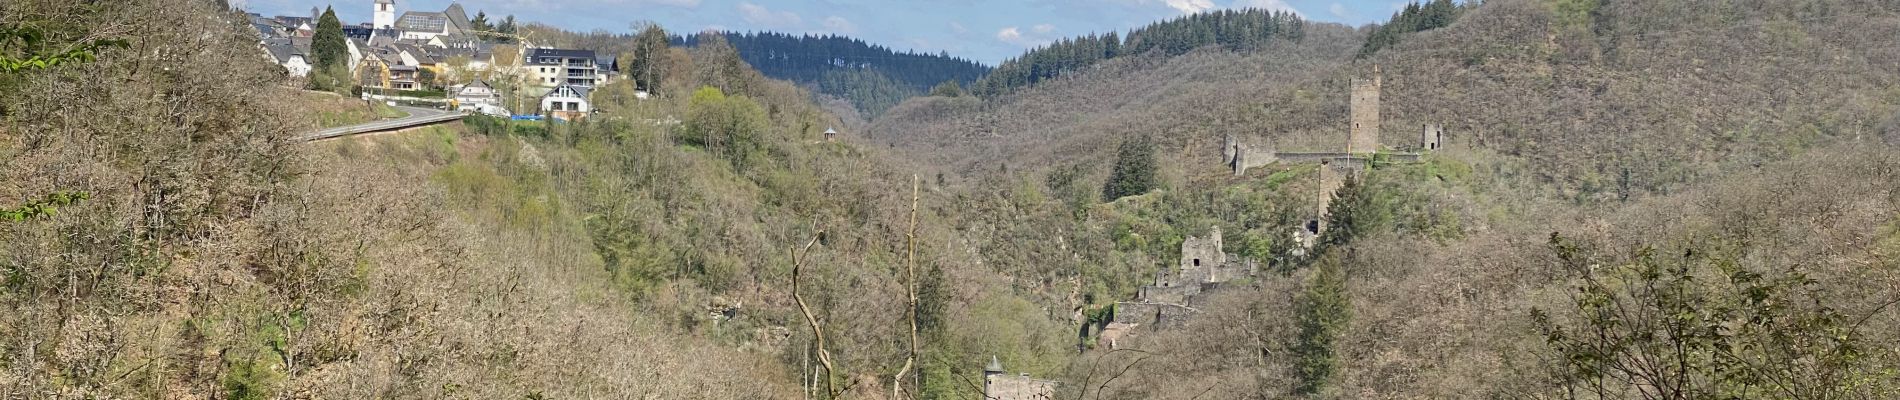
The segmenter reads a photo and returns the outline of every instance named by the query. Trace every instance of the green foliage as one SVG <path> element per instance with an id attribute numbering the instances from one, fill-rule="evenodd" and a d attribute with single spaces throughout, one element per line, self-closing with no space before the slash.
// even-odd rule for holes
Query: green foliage
<path id="1" fill-rule="evenodd" d="M 921 94 L 920 90 L 903 84 L 876 70 L 868 69 L 840 69 L 825 72 L 815 83 L 818 92 L 842 97 L 852 103 L 854 107 L 864 114 L 872 116 L 878 115 L 907 99 Z"/>
<path id="2" fill-rule="evenodd" d="M 1349 177 L 1341 188 L 1336 191 L 1328 210 L 1326 227 L 1314 248 L 1315 254 L 1322 253 L 1329 249 L 1343 247 L 1361 236 L 1385 227 L 1390 220 L 1391 214 L 1387 199 L 1360 177 Z"/>
<path id="3" fill-rule="evenodd" d="M 647 26 L 633 39 L 635 43 L 628 69 L 629 75 L 635 82 L 637 87 L 650 93 L 659 93 L 669 72 L 663 60 L 670 52 L 670 42 L 667 32 L 655 23 Z"/>
<path id="4" fill-rule="evenodd" d="M 33 218 L 55 215 L 58 207 L 70 206 L 90 198 L 90 194 L 83 192 L 69 192 L 63 191 L 49 194 L 38 200 L 28 202 L 18 207 L 12 208 L 0 208 L 0 220 L 18 222 Z"/>
<path id="5" fill-rule="evenodd" d="M 1145 136 L 1124 141 L 1118 148 L 1116 162 L 1103 189 L 1103 200 L 1112 201 L 1123 197 L 1143 194 L 1159 187 L 1159 179 L 1157 175 L 1158 165 L 1152 141 Z"/>
<path id="6" fill-rule="evenodd" d="M 1570 304 L 1555 312 L 1535 308 L 1529 314 L 1555 358 L 1548 361 L 1569 393 L 1594 393 L 1597 398 L 1625 397 L 1635 392 L 1646 398 L 1679 399 L 1775 397 L 1790 398 L 1886 398 L 1898 394 L 1894 371 L 1879 367 L 1878 358 L 1891 352 L 1865 340 L 1869 327 L 1824 300 L 1820 283 L 1793 267 L 1773 278 L 1750 270 L 1732 259 L 1689 248 L 1679 257 L 1660 258 L 1655 248 L 1642 248 L 1623 261 L 1608 264 L 1591 256 L 1579 245 L 1553 232 L 1548 243 L 1559 260 L 1558 268 L 1574 283 Z"/>
<path id="7" fill-rule="evenodd" d="M 736 49 L 745 62 L 766 76 L 816 87 L 816 92 L 846 98 L 868 114 L 877 114 L 888 108 L 884 103 L 895 104 L 904 98 L 926 93 L 934 85 L 947 81 L 970 84 L 990 71 L 988 67 L 970 60 L 953 57 L 946 53 L 934 54 L 897 51 L 849 37 L 800 35 L 770 32 L 748 33 L 727 32 L 716 34 Z M 841 77 L 877 77 L 877 82 L 852 85 L 823 84 Z M 697 47 L 711 39 L 709 35 L 699 34 L 682 38 L 682 45 Z M 889 85 L 869 92 L 859 85 Z M 890 95 L 903 95 L 892 102 Z M 858 98 L 865 95 L 878 96 L 871 98 Z"/>
<path id="8" fill-rule="evenodd" d="M 1297 317 L 1298 338 L 1292 349 L 1295 357 L 1296 393 L 1306 395 L 1322 394 L 1334 383 L 1333 378 L 1339 367 L 1337 342 L 1352 316 L 1351 301 L 1347 292 L 1344 263 L 1335 251 L 1322 254 L 1314 264 L 1312 273 L 1305 281 L 1304 288 L 1295 305 Z"/>
<path id="9" fill-rule="evenodd" d="M 735 170 L 743 170 L 748 166 L 747 161 L 762 149 L 761 137 L 768 121 L 765 111 L 759 104 L 744 96 L 727 96 L 717 88 L 708 86 L 695 91 L 688 104 L 687 117 L 684 123 L 685 131 L 678 139 L 684 144 L 702 147 L 728 161 Z"/>
<path id="10" fill-rule="evenodd" d="M 338 64 L 327 67 L 313 67 L 312 71 L 307 75 L 306 87 L 311 90 L 336 93 L 347 96 L 354 96 L 351 92 L 355 86 L 352 82 L 346 65 Z"/>
<path id="11" fill-rule="evenodd" d="M 0 73 L 15 73 L 23 71 L 53 68 L 62 64 L 92 62 L 96 60 L 98 51 L 108 48 L 123 48 L 128 46 L 129 42 L 119 39 L 96 39 L 75 43 L 66 43 L 51 39 L 46 31 L 28 26 L 0 25 Z"/>
<path id="12" fill-rule="evenodd" d="M 1599 10 L 1607 0 L 1548 0 L 1547 2 L 1560 26 L 1575 28 L 1588 26 L 1597 19 Z"/>
<path id="13" fill-rule="evenodd" d="M 518 34 L 518 27 L 514 15 L 508 15 L 496 26 L 495 31 L 500 34 L 493 40 L 503 43 L 514 43 L 518 40 L 512 35 Z"/>
<path id="14" fill-rule="evenodd" d="M 312 69 L 329 71 L 339 66 L 347 66 L 349 60 L 347 40 L 342 31 L 342 25 L 333 9 L 326 7 L 325 11 L 319 19 L 310 46 L 314 57 Z"/>
<path id="15" fill-rule="evenodd" d="M 929 96 L 956 98 L 966 95 L 961 85 L 956 81 L 945 81 L 929 89 Z"/>
<path id="16" fill-rule="evenodd" d="M 426 90 L 434 92 L 443 92 L 437 97 L 446 97 L 446 90 L 428 90 L 427 88 L 437 86 L 438 76 L 434 70 L 427 68 L 418 68 L 417 73 L 416 80 L 420 86 Z"/>
<path id="17" fill-rule="evenodd" d="M 1398 43 L 1405 35 L 1449 26 L 1465 11 L 1450 0 L 1431 0 L 1426 3 L 1410 3 L 1404 9 L 1396 13 L 1385 25 L 1375 25 L 1359 53 L 1359 57 L 1366 57 L 1381 49 Z M 1595 0 L 1581 0 L 1594 2 Z"/>

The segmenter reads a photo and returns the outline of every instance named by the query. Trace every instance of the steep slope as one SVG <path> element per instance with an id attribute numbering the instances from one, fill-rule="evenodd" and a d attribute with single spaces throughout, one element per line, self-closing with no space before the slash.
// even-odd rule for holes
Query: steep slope
<path id="1" fill-rule="evenodd" d="M 1566 352 L 1545 334 L 1588 325 L 1591 320 L 1572 299 L 1593 279 L 1636 279 L 1567 267 L 1579 258 L 1620 268 L 1653 264 L 1637 248 L 1673 256 L 1713 293 L 1742 289 L 1750 274 L 1815 283 L 1784 290 L 1803 304 L 1773 318 L 1865 318 L 1862 325 L 1843 328 L 1865 348 L 1892 349 L 1897 337 L 1868 327 L 1896 319 L 1891 291 L 1895 284 L 1891 142 L 1900 106 L 1895 48 L 1882 43 L 1900 28 L 1900 9 L 1887 2 L 1844 0 L 1789 2 L 1630 2 L 1495 0 L 1469 10 L 1449 26 L 1410 34 L 1359 59 L 1360 34 L 1335 26 L 1309 25 L 1307 38 L 1241 53 L 1209 48 L 1178 57 L 1124 57 L 995 98 L 926 98 L 909 101 L 874 121 L 868 137 L 927 167 L 946 172 L 977 196 L 966 204 L 977 215 L 1008 215 L 967 222 L 976 233 L 1039 224 L 1041 236 L 1002 233 L 974 236 L 986 254 L 1017 254 L 1019 264 L 1101 285 L 1095 306 L 1133 295 L 1127 286 L 1166 271 L 1184 235 L 1200 235 L 1214 225 L 1229 233 L 1230 251 L 1287 267 L 1224 294 L 1187 325 L 1122 341 L 1138 352 L 1089 352 L 1065 378 L 1075 390 L 1116 398 L 1176 398 L 1302 395 L 1311 386 L 1324 395 L 1373 398 L 1514 398 L 1551 396 L 1601 378 L 1602 398 L 1638 398 L 1648 379 L 1688 379 L 1698 394 L 1780 390 L 1805 396 L 1885 396 L 1897 386 L 1879 371 L 1897 362 L 1892 351 L 1876 351 L 1825 376 L 1803 374 L 1796 386 L 1738 384 L 1696 373 L 1620 378 L 1565 369 Z M 1328 340 L 1316 342 L 1302 304 L 1315 288 L 1314 259 L 1276 259 L 1287 232 L 1315 211 L 1312 167 L 1279 165 L 1236 178 L 1219 163 L 1222 138 L 1229 134 L 1284 150 L 1345 150 L 1349 78 L 1370 78 L 1376 69 L 1383 77 L 1381 142 L 1394 150 L 1412 147 L 1423 124 L 1443 124 L 1451 143 L 1421 164 L 1384 166 L 1367 176 L 1369 229 L 1338 251 L 1351 315 Z M 1153 136 L 1169 184 L 1156 193 L 1107 202 L 1097 196 L 1118 143 L 1141 135 Z M 1824 340 L 1784 349 L 1791 353 L 1827 348 Z M 1866 378 L 1867 386 L 1839 385 L 1843 376 Z M 1718 305 L 1734 298 L 1718 294 L 1696 300 Z M 1531 311 L 1554 317 L 1541 325 Z"/>
<path id="2" fill-rule="evenodd" d="M 928 54 L 911 51 L 902 52 L 849 37 L 798 35 L 770 32 L 751 33 L 723 32 L 717 34 L 737 50 L 746 63 L 770 78 L 791 81 L 810 88 L 817 93 L 842 98 L 852 102 L 860 112 L 872 115 L 878 114 L 908 98 L 922 95 L 932 87 L 949 81 L 967 87 L 990 71 L 990 67 L 969 60 L 953 57 L 946 53 Z M 674 45 L 695 47 L 704 39 L 701 33 L 675 38 Z"/>

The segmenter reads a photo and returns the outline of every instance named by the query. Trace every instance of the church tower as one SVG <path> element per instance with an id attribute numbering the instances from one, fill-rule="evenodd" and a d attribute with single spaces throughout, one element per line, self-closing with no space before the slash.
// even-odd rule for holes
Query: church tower
<path id="1" fill-rule="evenodd" d="M 388 29 L 393 28 L 396 19 L 395 8 L 395 0 L 374 0 L 374 9 L 372 29 Z"/>

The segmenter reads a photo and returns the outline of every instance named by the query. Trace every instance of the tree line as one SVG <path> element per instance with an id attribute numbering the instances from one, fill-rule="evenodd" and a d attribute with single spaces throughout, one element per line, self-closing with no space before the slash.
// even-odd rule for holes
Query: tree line
<path id="1" fill-rule="evenodd" d="M 1248 50 L 1274 39 L 1299 40 L 1304 36 L 1305 20 L 1293 13 L 1256 9 L 1200 13 L 1155 23 L 1129 32 L 1125 40 L 1115 32 L 1066 39 L 1030 50 L 1021 56 L 1005 61 L 971 89 L 981 95 L 996 95 L 1091 66 L 1102 61 L 1126 55 L 1158 52 L 1166 56 L 1180 55 L 1204 46 L 1217 45 L 1234 50 Z"/>
<path id="2" fill-rule="evenodd" d="M 1387 24 L 1373 26 L 1359 55 L 1363 57 L 1373 54 L 1382 48 L 1397 44 L 1406 34 L 1449 26 L 1471 5 L 1462 6 L 1455 4 L 1450 0 L 1430 0 L 1430 3 L 1410 3 L 1402 10 L 1394 14 Z"/>
<path id="3" fill-rule="evenodd" d="M 772 32 L 741 33 L 724 32 L 718 34 L 737 51 L 745 62 L 767 76 L 791 81 L 814 88 L 820 93 L 846 98 L 864 112 L 875 114 L 906 98 L 923 94 L 934 86 L 947 81 L 970 84 L 990 72 L 990 67 L 971 60 L 952 56 L 945 52 L 934 54 L 895 50 L 858 39 L 832 35 L 800 35 Z M 705 38 L 701 34 L 673 37 L 672 44 L 687 47 L 697 47 Z"/>

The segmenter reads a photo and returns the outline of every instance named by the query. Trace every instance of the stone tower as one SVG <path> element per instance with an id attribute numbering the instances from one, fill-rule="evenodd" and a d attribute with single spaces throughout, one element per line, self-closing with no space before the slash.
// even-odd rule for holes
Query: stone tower
<path id="1" fill-rule="evenodd" d="M 1421 134 L 1420 151 L 1434 151 L 1439 149 L 1442 142 L 1443 130 L 1441 125 L 1437 124 L 1425 124 Z"/>
<path id="2" fill-rule="evenodd" d="M 1182 253 L 1179 269 L 1184 276 L 1190 275 L 1190 271 L 1224 265 L 1226 261 L 1226 255 L 1223 250 L 1222 233 L 1218 226 L 1214 226 L 1206 238 L 1187 237 L 1182 244 Z"/>
<path id="3" fill-rule="evenodd" d="M 1380 70 L 1375 64 L 1371 79 L 1353 79 L 1351 90 L 1350 136 L 1347 151 L 1351 153 L 1371 153 L 1379 151 L 1380 97 L 1382 79 Z"/>
<path id="4" fill-rule="evenodd" d="M 377 29 L 392 29 L 396 20 L 395 5 L 395 0 L 375 0 L 372 28 Z"/>

